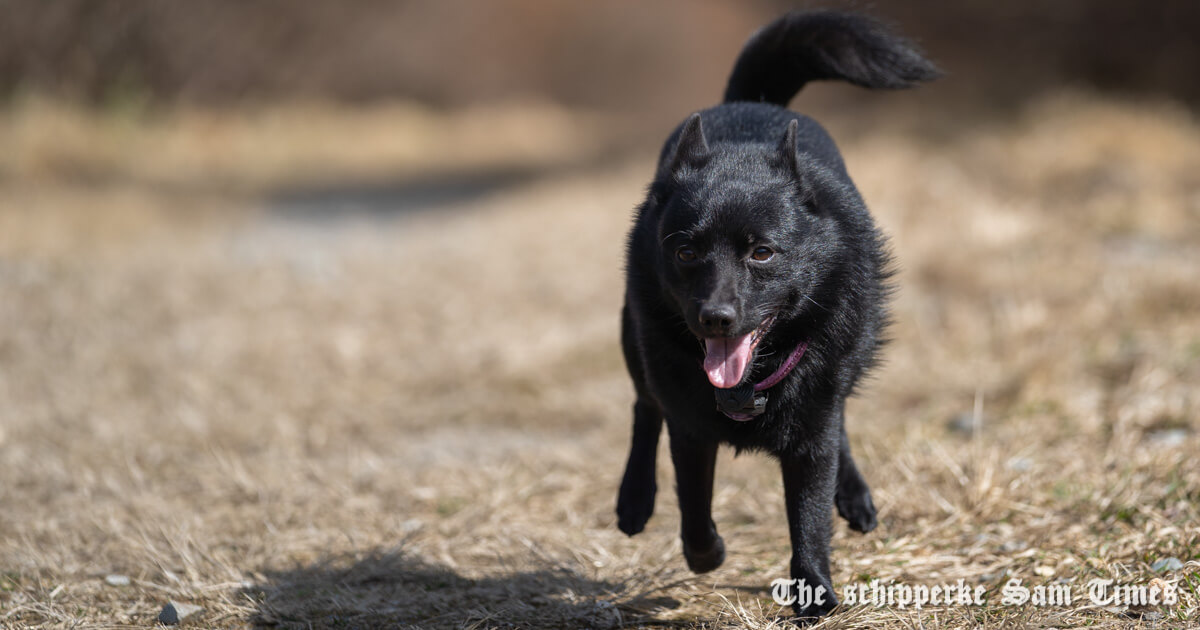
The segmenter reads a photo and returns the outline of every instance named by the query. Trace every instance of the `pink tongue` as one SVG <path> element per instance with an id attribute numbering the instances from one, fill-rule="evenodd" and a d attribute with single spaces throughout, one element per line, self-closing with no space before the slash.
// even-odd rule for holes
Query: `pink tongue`
<path id="1" fill-rule="evenodd" d="M 750 360 L 752 332 L 742 336 L 733 338 L 705 338 L 706 354 L 704 361 L 704 368 L 711 383 L 718 388 L 732 388 L 739 384 Z"/>

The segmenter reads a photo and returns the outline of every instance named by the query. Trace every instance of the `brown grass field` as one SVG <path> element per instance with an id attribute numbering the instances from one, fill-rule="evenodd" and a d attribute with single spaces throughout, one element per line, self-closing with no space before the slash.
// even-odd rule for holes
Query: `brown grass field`
<path id="1" fill-rule="evenodd" d="M 203 608 L 183 623 L 197 627 L 615 627 L 782 628 L 791 614 L 770 599 L 770 581 L 787 575 L 789 547 L 777 466 L 764 456 L 721 454 L 713 511 L 730 552 L 723 568 L 700 577 L 687 572 L 681 555 L 670 465 L 660 457 L 658 507 L 644 534 L 628 539 L 616 529 L 613 507 L 626 452 L 633 395 L 617 345 L 624 231 L 651 171 L 651 157 L 599 160 L 580 147 L 599 146 L 611 121 L 531 104 L 444 114 L 398 105 L 351 111 L 314 105 L 248 111 L 88 112 L 31 99 L 0 114 L 0 433 L 0 626 L 19 628 L 148 627 L 169 599 Z M 831 565 L 836 587 L 878 579 L 929 585 L 958 581 L 988 588 L 984 606 L 843 607 L 820 628 L 1195 627 L 1200 624 L 1200 268 L 1200 122 L 1182 107 L 1062 92 L 1039 99 L 1015 115 L 966 123 L 915 110 L 887 120 L 831 118 L 853 176 L 893 244 L 899 270 L 893 336 L 884 365 L 849 409 L 849 433 L 880 510 L 880 528 L 863 537 L 836 521 Z M 394 208 L 422 181 L 470 181 L 513 170 L 534 175 L 444 198 L 431 210 L 329 217 L 296 209 L 301 204 L 354 205 L 353 188 L 400 181 L 374 204 Z M 1175 606 L 1093 606 L 1085 587 L 1094 578 L 1177 587 Z M 1027 586 L 1067 584 L 1075 598 L 1064 606 L 1004 605 L 1000 589 L 1014 577 Z"/>

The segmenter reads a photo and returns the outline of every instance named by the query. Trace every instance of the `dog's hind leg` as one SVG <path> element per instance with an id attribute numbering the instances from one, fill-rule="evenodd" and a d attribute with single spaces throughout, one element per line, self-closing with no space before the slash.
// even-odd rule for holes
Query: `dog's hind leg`
<path id="1" fill-rule="evenodd" d="M 681 535 L 684 554 L 690 569 L 697 573 L 704 573 L 719 567 L 724 561 L 725 549 L 711 516 L 711 504 L 718 442 L 712 441 L 702 441 L 683 434 L 679 431 L 669 432 L 671 453 L 676 475 L 677 491 L 681 516 Z"/>
<path id="2" fill-rule="evenodd" d="M 630 536 L 640 533 L 652 515 L 656 496 L 656 458 L 663 417 L 659 409 L 651 401 L 646 391 L 641 361 L 635 345 L 629 309 L 625 307 L 622 313 L 622 344 L 626 363 L 637 392 L 637 398 L 633 410 L 633 428 L 630 452 L 619 492 L 617 505 L 618 525 L 620 530 Z"/>
<path id="3" fill-rule="evenodd" d="M 839 515 L 847 521 L 851 529 L 864 533 L 872 531 L 877 526 L 876 511 L 869 488 L 858 469 L 851 455 L 849 442 L 845 428 L 843 413 L 840 441 L 837 484 L 835 503 Z"/>

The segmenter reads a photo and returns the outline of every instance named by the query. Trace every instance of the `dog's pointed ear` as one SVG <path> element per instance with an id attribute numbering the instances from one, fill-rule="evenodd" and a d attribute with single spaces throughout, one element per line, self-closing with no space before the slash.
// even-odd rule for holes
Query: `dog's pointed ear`
<path id="1" fill-rule="evenodd" d="M 788 170 L 799 178 L 801 177 L 797 154 L 797 146 L 798 120 L 794 119 L 789 122 L 784 135 L 778 147 L 778 151 L 783 164 Z"/>
<path id="2" fill-rule="evenodd" d="M 668 163 L 668 173 L 674 173 L 685 166 L 700 168 L 709 158 L 709 148 L 705 138 L 700 113 L 694 113 L 685 122 L 678 139 L 672 157 Z"/>
<path id="3" fill-rule="evenodd" d="M 798 120 L 792 119 L 789 123 L 777 149 L 780 162 L 786 171 L 794 178 L 800 197 L 800 202 L 811 209 L 814 201 L 814 194 L 809 176 L 806 176 L 797 150 Z"/>

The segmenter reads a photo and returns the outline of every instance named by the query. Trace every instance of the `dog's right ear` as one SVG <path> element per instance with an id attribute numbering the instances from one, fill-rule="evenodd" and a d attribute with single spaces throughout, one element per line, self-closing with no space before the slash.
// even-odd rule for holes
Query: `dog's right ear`
<path id="1" fill-rule="evenodd" d="M 677 172 L 684 167 L 698 168 L 703 166 L 709 158 L 709 148 L 705 138 L 700 113 L 694 113 L 685 122 L 671 158 L 668 162 L 668 173 L 672 174 Z"/>

